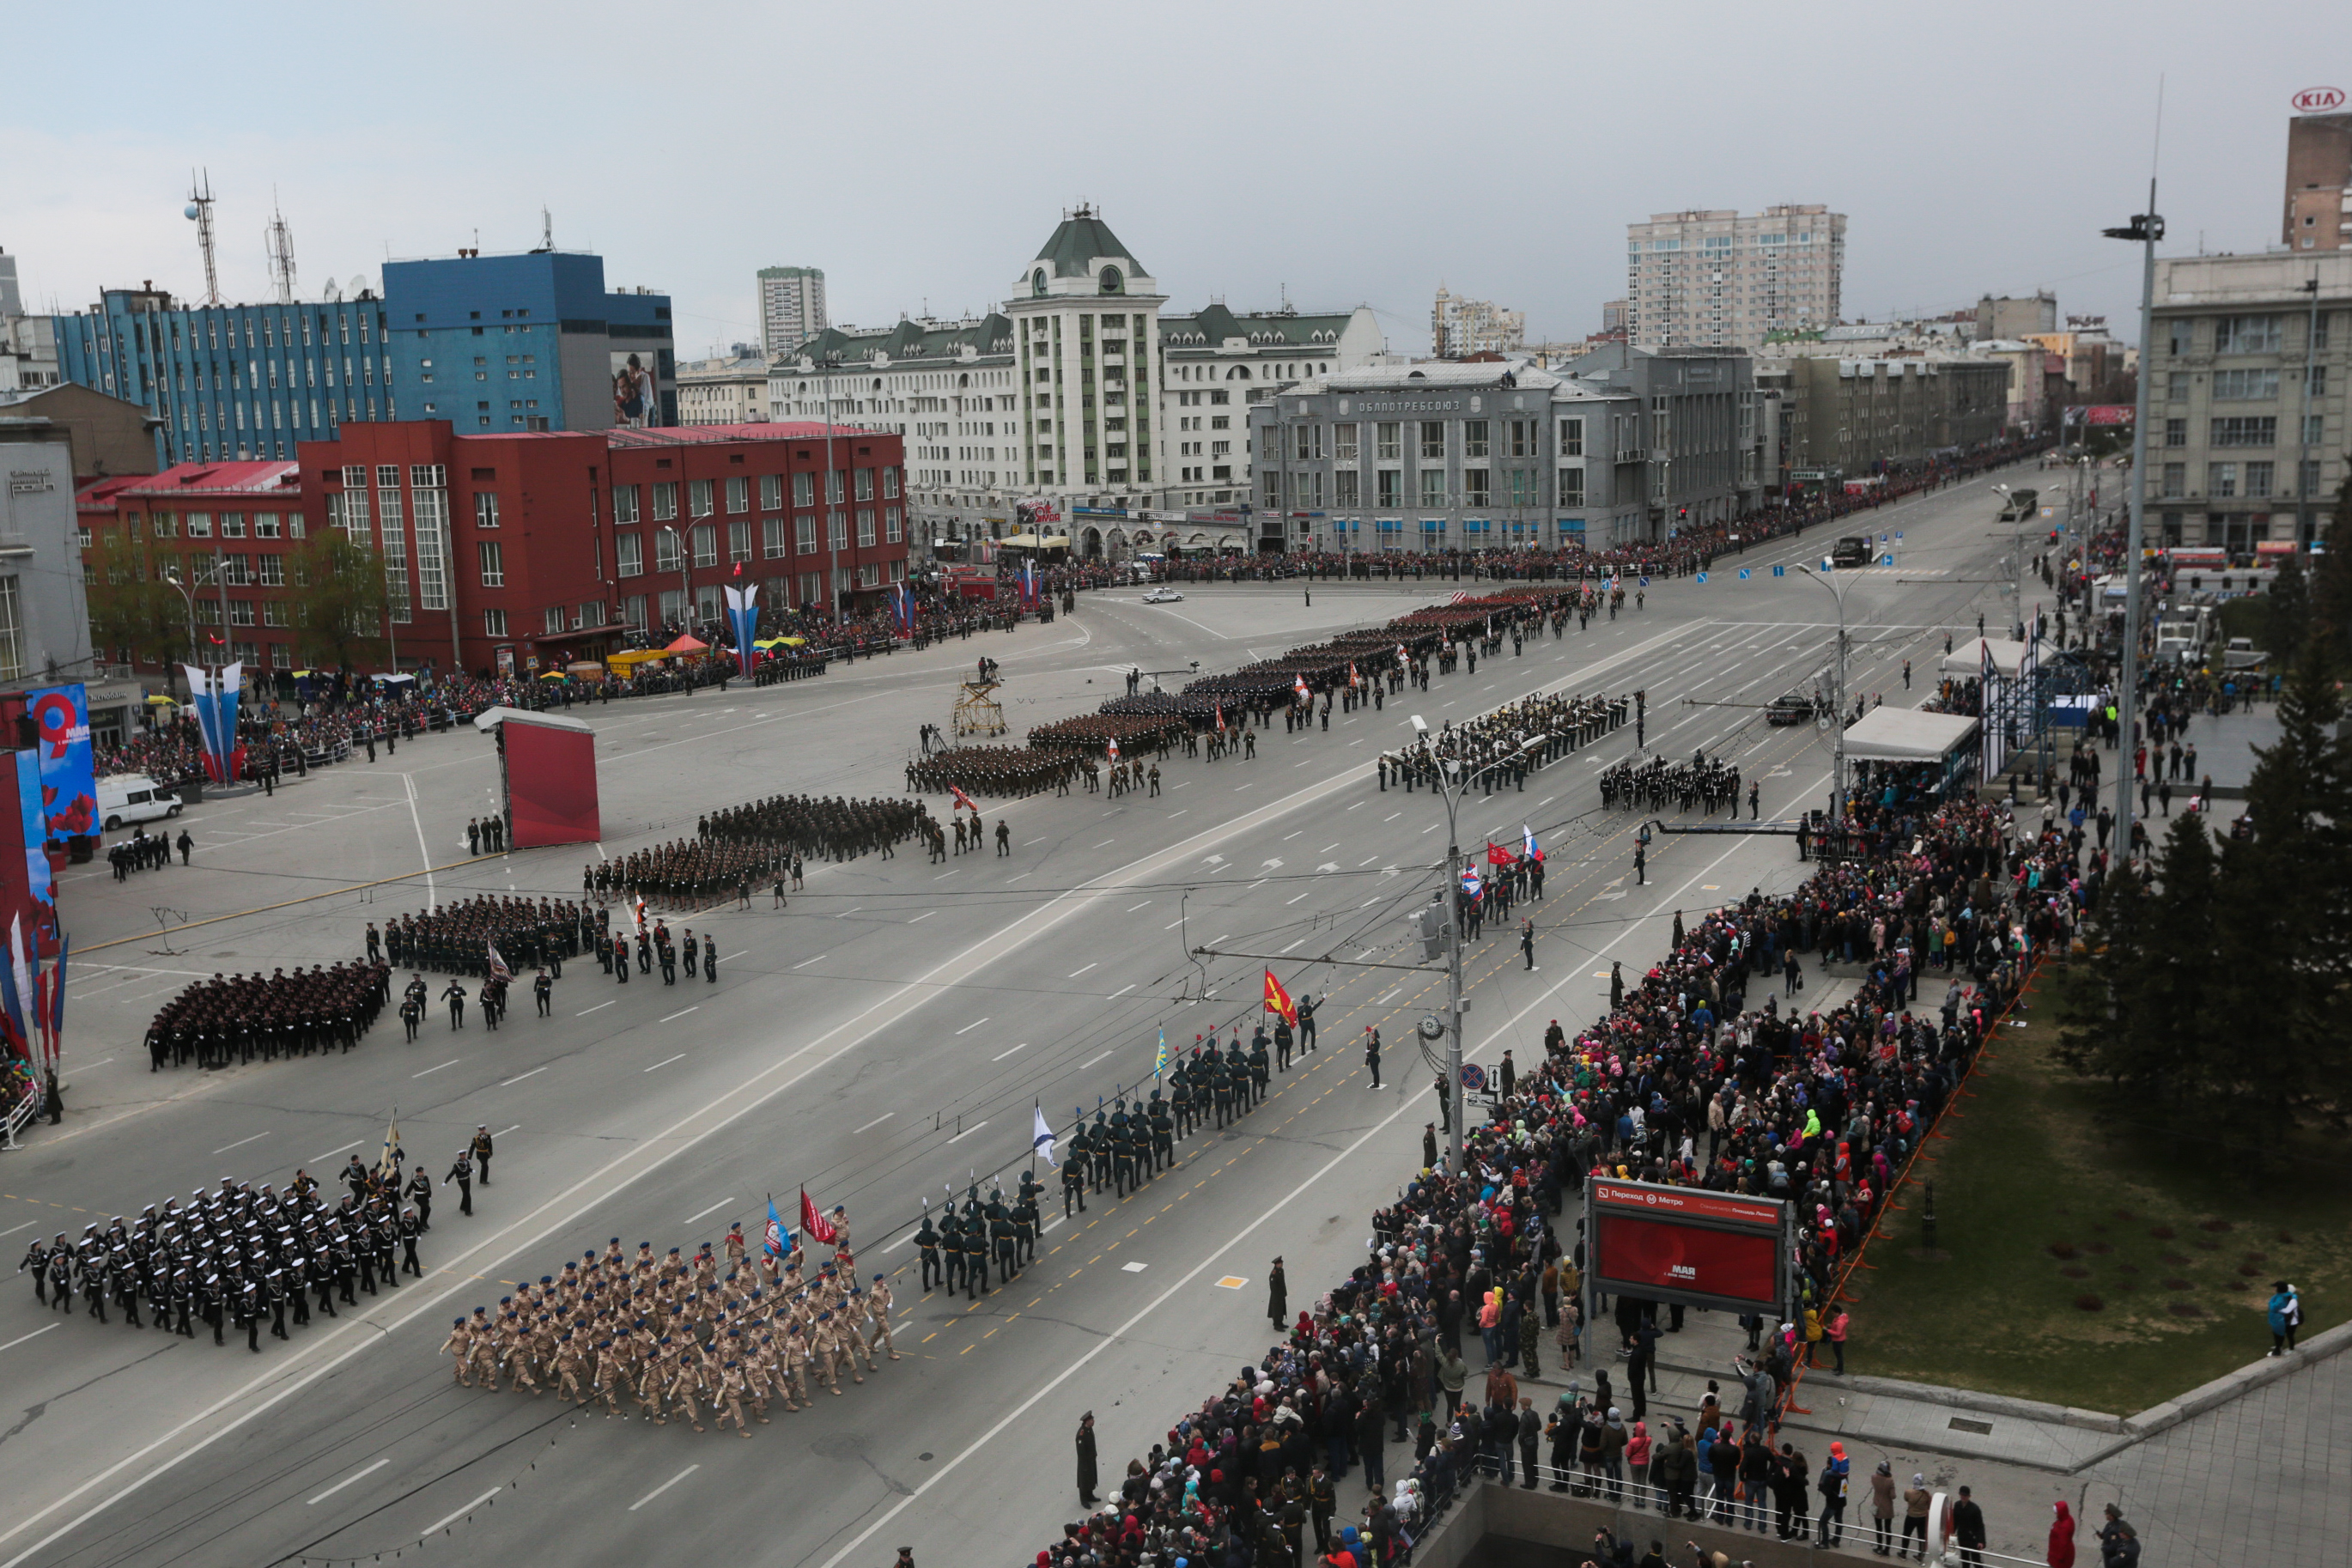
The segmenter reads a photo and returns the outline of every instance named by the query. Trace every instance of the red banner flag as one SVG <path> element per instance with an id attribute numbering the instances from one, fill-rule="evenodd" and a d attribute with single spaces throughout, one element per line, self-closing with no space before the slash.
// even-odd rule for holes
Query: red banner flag
<path id="1" fill-rule="evenodd" d="M 819 1211 L 808 1195 L 803 1185 L 800 1194 L 802 1232 L 807 1240 L 819 1244 L 832 1244 L 835 1238 L 835 1233 L 831 1224 Z"/>
<path id="2" fill-rule="evenodd" d="M 950 789 L 955 808 L 969 808 L 976 816 L 980 815 L 980 808 L 960 786 L 950 783 Z"/>
<path id="3" fill-rule="evenodd" d="M 1297 1019 L 1295 1003 L 1269 968 L 1265 971 L 1265 993 L 1264 1010 L 1276 1014 L 1296 1027 Z"/>
<path id="4" fill-rule="evenodd" d="M 1486 859 L 1490 865 L 1506 866 L 1512 864 L 1515 858 L 1511 851 L 1488 841 L 1486 847 Z"/>

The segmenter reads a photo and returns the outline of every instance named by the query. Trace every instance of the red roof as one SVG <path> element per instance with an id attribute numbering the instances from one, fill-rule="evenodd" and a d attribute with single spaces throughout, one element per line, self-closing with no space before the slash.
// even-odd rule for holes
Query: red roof
<path id="1" fill-rule="evenodd" d="M 157 475 L 146 476 L 115 492 L 118 496 L 156 500 L 191 495 L 268 496 L 299 500 L 299 464 L 288 460 L 246 460 L 211 463 L 183 463 Z"/>
<path id="2" fill-rule="evenodd" d="M 844 424 L 802 421 L 641 428 L 615 427 L 602 432 L 614 447 L 646 447 L 822 438 L 829 433 L 836 437 L 870 436 L 883 434 Z"/>
<path id="3" fill-rule="evenodd" d="M 116 510 L 117 499 L 122 491 L 147 482 L 153 476 L 139 475 L 101 479 L 80 488 L 76 496 L 77 510 L 111 515 Z"/>

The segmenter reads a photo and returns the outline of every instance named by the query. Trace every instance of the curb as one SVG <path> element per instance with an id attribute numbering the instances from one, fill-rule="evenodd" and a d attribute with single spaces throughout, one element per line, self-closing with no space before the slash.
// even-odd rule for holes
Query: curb
<path id="1" fill-rule="evenodd" d="M 2153 1436 L 2304 1368 L 2314 1365 L 2352 1347 L 2352 1321 L 2314 1335 L 2308 1342 L 2277 1357 L 2267 1356 L 2126 1419 L 2121 1426 L 2135 1440 Z"/>

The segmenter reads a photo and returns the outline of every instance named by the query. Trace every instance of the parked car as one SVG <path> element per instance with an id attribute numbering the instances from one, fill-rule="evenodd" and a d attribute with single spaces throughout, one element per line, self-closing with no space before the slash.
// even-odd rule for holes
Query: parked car
<path id="1" fill-rule="evenodd" d="M 1148 604 L 1162 604 L 1182 602 L 1184 595 L 1169 585 L 1161 584 L 1142 596 L 1141 602 Z"/>
<path id="2" fill-rule="evenodd" d="M 1814 714 L 1813 702 L 1802 693 L 1791 692 L 1778 699 L 1767 706 L 1766 717 L 1769 726 L 1788 726 L 1801 724 L 1811 721 Z"/>
<path id="3" fill-rule="evenodd" d="M 183 807 L 173 793 L 142 774 L 110 774 L 95 782 L 99 820 L 105 830 L 119 830 L 126 826 L 179 815 Z"/>

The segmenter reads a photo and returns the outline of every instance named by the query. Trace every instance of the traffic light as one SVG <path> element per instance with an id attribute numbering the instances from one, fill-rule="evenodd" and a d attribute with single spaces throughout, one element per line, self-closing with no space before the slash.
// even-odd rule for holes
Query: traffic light
<path id="1" fill-rule="evenodd" d="M 1422 956 L 1425 963 L 1444 955 L 1445 932 L 1444 913 L 1442 906 L 1433 903 L 1420 910 L 1415 917 L 1422 947 Z"/>

